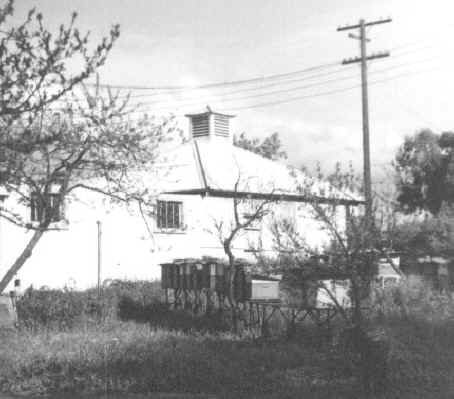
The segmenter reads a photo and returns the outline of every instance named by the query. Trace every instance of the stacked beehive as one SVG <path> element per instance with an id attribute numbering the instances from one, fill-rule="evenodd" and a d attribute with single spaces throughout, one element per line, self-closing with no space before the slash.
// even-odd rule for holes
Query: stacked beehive
<path id="1" fill-rule="evenodd" d="M 230 267 L 225 261 L 214 258 L 204 258 L 200 259 L 178 259 L 171 263 L 162 264 L 162 272 L 161 283 L 163 289 L 170 289 L 186 291 L 194 291 L 209 290 L 224 295 L 228 295 L 228 291 L 230 276 Z M 243 301 L 249 299 L 251 295 L 251 277 L 245 270 L 248 266 L 243 262 L 239 261 L 237 265 L 237 271 L 234 286 L 235 298 L 239 301 Z"/>

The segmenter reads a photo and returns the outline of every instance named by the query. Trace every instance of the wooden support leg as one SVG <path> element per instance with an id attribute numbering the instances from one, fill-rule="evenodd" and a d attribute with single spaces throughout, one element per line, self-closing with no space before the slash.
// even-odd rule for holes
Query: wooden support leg
<path id="1" fill-rule="evenodd" d="M 189 298 L 189 294 L 187 290 L 184 290 L 183 297 L 184 295 L 184 305 L 183 305 L 185 310 L 187 310 L 191 308 L 191 306 Z"/>
<path id="2" fill-rule="evenodd" d="M 194 313 L 197 314 L 202 310 L 201 293 L 199 290 L 196 290 L 195 293 L 195 300 Z"/>
<path id="3" fill-rule="evenodd" d="M 181 297 L 180 299 L 181 294 L 181 290 L 179 289 L 175 289 L 174 292 L 174 309 L 178 309 L 180 307 L 181 303 Z"/>
<path id="4" fill-rule="evenodd" d="M 293 307 L 290 311 L 290 320 L 288 321 L 287 336 L 289 339 L 294 337 L 296 332 L 296 321 L 297 313 L 295 309 Z"/>
<path id="5" fill-rule="evenodd" d="M 218 297 L 218 312 L 222 314 L 224 310 L 224 297 L 222 293 L 218 291 L 217 295 Z"/>
<path id="6" fill-rule="evenodd" d="M 208 315 L 212 313 L 213 305 L 212 299 L 211 296 L 211 292 L 210 290 L 206 290 L 205 295 L 206 293 L 206 314 Z"/>
<path id="7" fill-rule="evenodd" d="M 266 317 L 267 314 L 266 305 L 262 305 L 262 318 L 261 329 L 261 333 L 263 337 L 268 337 L 269 333 L 268 328 L 268 321 Z"/>

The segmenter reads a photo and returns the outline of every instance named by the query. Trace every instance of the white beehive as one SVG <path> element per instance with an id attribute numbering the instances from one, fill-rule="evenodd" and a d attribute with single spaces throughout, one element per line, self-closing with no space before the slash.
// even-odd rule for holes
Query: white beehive
<path id="1" fill-rule="evenodd" d="M 254 279 L 251 281 L 252 285 L 251 300 L 259 300 L 268 301 L 279 300 L 279 281 L 265 280 L 260 280 Z"/>
<path id="2" fill-rule="evenodd" d="M 330 292 L 334 297 L 336 299 L 337 303 L 344 307 L 351 307 L 351 301 L 349 295 L 349 289 L 350 285 L 347 280 L 324 280 L 320 282 L 330 291 Z M 335 306 L 335 303 L 326 290 L 320 287 L 317 291 L 317 296 L 316 303 L 317 307 L 330 307 Z"/>

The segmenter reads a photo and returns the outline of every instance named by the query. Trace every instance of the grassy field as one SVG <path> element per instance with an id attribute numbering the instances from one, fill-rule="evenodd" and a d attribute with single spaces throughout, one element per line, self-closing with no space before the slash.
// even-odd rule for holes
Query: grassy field
<path id="1" fill-rule="evenodd" d="M 187 334 L 151 328 L 134 322 L 117 322 L 101 328 L 91 326 L 75 331 L 54 333 L 44 332 L 25 333 L 11 332 L 3 336 L 0 345 L 0 383 L 2 392 L 78 392 L 85 391 L 100 392 L 107 390 L 126 392 L 194 392 L 215 393 L 223 395 L 230 394 L 236 397 L 247 396 L 252 394 L 295 393 L 303 389 L 327 391 L 332 387 L 339 388 L 342 384 L 351 385 L 351 379 L 336 354 L 327 350 L 320 351 L 313 346 L 295 342 L 272 341 L 264 342 L 241 339 L 225 333 L 217 335 Z"/>
<path id="2" fill-rule="evenodd" d="M 122 321 L 117 318 L 104 316 L 100 318 L 84 317 L 69 326 L 65 322 L 59 327 L 48 328 L 35 322 L 16 330 L 2 331 L 0 339 L 0 391 L 6 393 L 54 394 L 115 392 L 121 393 L 177 392 L 213 394 L 221 398 L 369 398 L 361 393 L 350 363 L 338 344 L 335 332 L 330 338 L 309 325 L 302 326 L 296 339 L 289 340 L 279 337 L 268 340 L 254 339 L 246 334 L 240 337 L 224 332 L 209 332 L 205 329 L 162 328 L 148 322 Z M 437 296 L 416 298 L 407 292 L 404 297 L 395 292 L 376 302 L 381 310 L 371 319 L 370 330 L 376 330 L 385 336 L 389 345 L 388 372 L 389 377 L 383 394 L 376 398 L 454 398 L 454 324 L 452 299 Z M 51 313 L 60 320 L 62 315 L 54 308 Z M 151 309 L 142 301 L 143 309 Z"/>
<path id="3" fill-rule="evenodd" d="M 290 341 L 281 340 L 259 341 L 237 337 L 224 333 L 218 335 L 174 332 L 152 328 L 147 325 L 133 322 L 115 322 L 101 327 L 89 326 L 66 332 L 51 332 L 47 331 L 28 333 L 15 331 L 3 332 L 0 343 L 0 388 L 2 392 L 17 393 L 88 392 L 172 392 L 215 393 L 223 397 L 247 397 L 265 395 L 280 397 L 298 397 L 304 392 L 311 398 L 342 398 L 361 397 L 349 365 L 333 345 L 316 343 L 302 340 Z M 391 343 L 389 370 L 389 385 L 384 398 L 446 398 L 454 396 L 454 323 L 428 326 L 426 322 L 415 320 L 389 320 L 385 329 Z"/>

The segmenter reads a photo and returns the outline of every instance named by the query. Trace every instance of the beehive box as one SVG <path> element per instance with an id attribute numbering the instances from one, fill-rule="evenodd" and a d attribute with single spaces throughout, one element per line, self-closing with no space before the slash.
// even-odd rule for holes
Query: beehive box
<path id="1" fill-rule="evenodd" d="M 252 279 L 251 282 L 251 300 L 266 301 L 275 301 L 279 300 L 279 281 L 272 280 Z"/>

